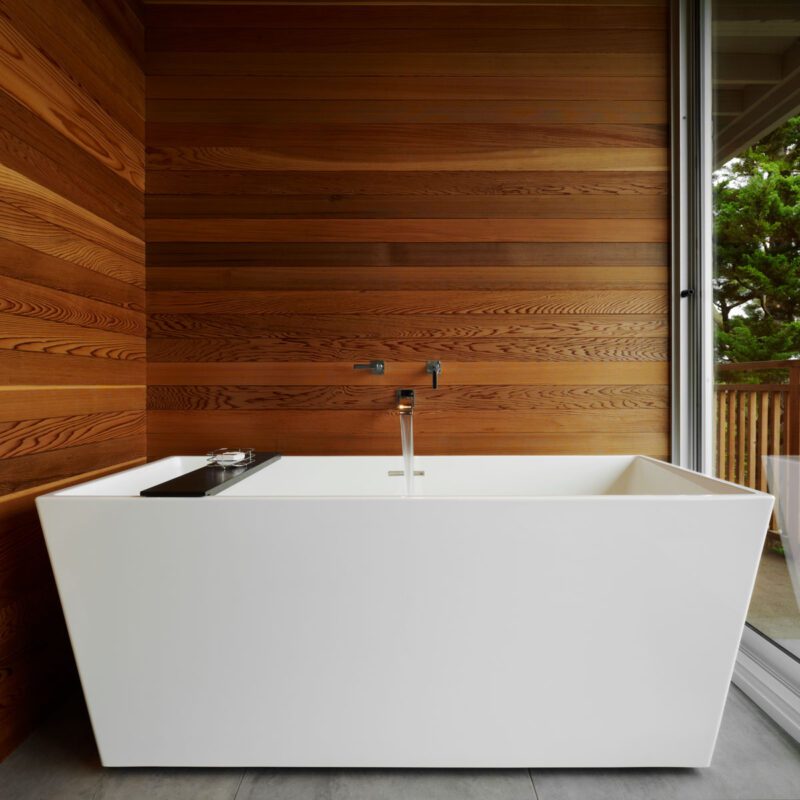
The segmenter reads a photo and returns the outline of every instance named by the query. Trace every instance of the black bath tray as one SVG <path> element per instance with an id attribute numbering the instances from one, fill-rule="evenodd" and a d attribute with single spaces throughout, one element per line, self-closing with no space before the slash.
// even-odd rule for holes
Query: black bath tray
<path id="1" fill-rule="evenodd" d="M 280 459 L 281 453 L 256 452 L 252 461 L 245 466 L 224 468 L 211 464 L 189 472 L 141 491 L 140 495 L 146 497 L 200 497 L 214 495 Z"/>

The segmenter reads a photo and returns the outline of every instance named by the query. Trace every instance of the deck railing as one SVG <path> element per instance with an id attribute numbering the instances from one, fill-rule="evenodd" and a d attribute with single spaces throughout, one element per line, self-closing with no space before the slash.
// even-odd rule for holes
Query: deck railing
<path id="1" fill-rule="evenodd" d="M 719 365 L 716 389 L 717 419 L 716 439 L 717 473 L 721 478 L 764 491 L 768 488 L 762 461 L 764 455 L 800 455 L 800 360 L 793 361 L 751 362 Z M 758 381 L 762 375 L 770 382 L 731 382 L 737 379 Z"/>

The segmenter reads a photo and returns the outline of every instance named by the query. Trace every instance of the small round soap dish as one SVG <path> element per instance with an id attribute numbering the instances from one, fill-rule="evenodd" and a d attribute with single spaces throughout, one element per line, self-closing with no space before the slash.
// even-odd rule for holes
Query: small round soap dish
<path id="1" fill-rule="evenodd" d="M 244 467 L 252 463 L 255 458 L 255 451 L 251 448 L 235 449 L 221 448 L 208 453 L 207 457 L 209 465 L 220 467 L 224 469 Z"/>

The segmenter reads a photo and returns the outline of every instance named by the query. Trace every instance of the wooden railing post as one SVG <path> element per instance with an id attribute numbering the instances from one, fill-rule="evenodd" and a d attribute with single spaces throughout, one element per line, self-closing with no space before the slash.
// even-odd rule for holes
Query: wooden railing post
<path id="1" fill-rule="evenodd" d="M 788 425 L 787 430 L 787 455 L 800 455 L 800 361 L 789 364 L 789 390 L 787 400 Z"/>

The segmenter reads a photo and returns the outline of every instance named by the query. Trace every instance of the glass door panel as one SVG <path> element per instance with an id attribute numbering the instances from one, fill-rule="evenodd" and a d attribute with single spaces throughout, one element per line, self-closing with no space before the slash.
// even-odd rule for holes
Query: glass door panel
<path id="1" fill-rule="evenodd" d="M 779 507 L 771 522 L 748 617 L 750 624 L 800 659 L 800 507 L 796 501 L 800 486 L 800 2 L 743 3 L 739 0 L 716 0 L 713 5 L 714 218 L 715 412 L 715 469 L 719 477 L 776 494 Z"/>

